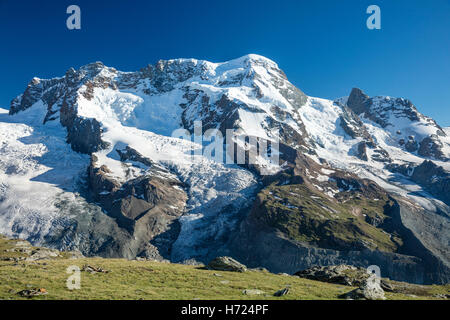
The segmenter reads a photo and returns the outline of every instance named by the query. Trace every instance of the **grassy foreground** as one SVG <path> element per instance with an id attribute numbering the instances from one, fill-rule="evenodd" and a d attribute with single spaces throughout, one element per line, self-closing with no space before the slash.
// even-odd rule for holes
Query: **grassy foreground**
<path id="1" fill-rule="evenodd" d="M 31 299 L 170 299 L 297 299 L 338 299 L 339 295 L 350 291 L 354 288 L 348 286 L 331 284 L 304 279 L 294 276 L 272 274 L 266 271 L 250 271 L 243 273 L 228 272 L 207 270 L 200 267 L 177 264 L 119 259 L 86 258 L 71 259 L 69 253 L 62 253 L 60 257 L 35 261 L 20 260 L 20 257 L 28 254 L 15 250 L 17 241 L 0 238 L 0 299 L 29 299 L 16 294 L 20 291 L 32 288 L 45 288 L 47 295 L 36 296 Z M 66 281 L 70 274 L 66 273 L 66 269 L 73 265 L 80 267 L 87 265 L 98 267 L 110 271 L 106 273 L 97 273 L 81 272 L 81 288 L 77 290 L 69 290 L 66 286 Z M 432 295 L 449 293 L 450 285 L 444 286 L 421 286 L 421 295 L 386 293 L 387 299 L 437 299 Z M 272 296 L 275 292 L 288 286 L 290 293 L 281 297 Z M 265 292 L 258 295 L 249 295 L 242 292 L 247 289 L 257 289 Z"/>

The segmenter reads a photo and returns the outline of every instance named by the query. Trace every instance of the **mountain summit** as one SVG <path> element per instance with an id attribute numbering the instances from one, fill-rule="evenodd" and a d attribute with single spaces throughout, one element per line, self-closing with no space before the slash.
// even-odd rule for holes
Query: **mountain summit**
<path id="1" fill-rule="evenodd" d="M 447 128 L 442 128 L 432 119 L 421 114 L 410 100 L 384 96 L 370 97 L 358 88 L 352 89 L 349 96 L 334 101 L 308 96 L 289 82 L 284 72 L 271 59 L 251 54 L 228 62 L 216 63 L 193 59 L 162 60 L 134 72 L 123 72 L 97 62 L 67 71 L 63 77 L 48 79 L 33 78 L 21 95 L 12 100 L 10 110 L 0 113 L 0 233 L 65 250 L 78 249 L 86 255 L 133 258 L 141 257 L 178 262 L 208 261 L 220 255 L 230 255 L 252 267 L 263 266 L 275 272 L 295 272 L 314 265 L 351 264 L 360 266 L 379 265 L 383 275 L 394 279 L 419 283 L 446 283 L 450 277 L 449 231 L 450 139 Z M 225 163 L 195 151 L 205 148 L 204 142 L 180 138 L 179 133 L 206 135 L 210 129 L 225 137 L 230 129 L 234 136 L 223 141 L 245 151 L 244 162 Z M 279 163 L 273 167 L 259 155 L 255 164 L 250 164 L 252 139 L 257 142 L 257 152 L 266 140 L 273 155 L 275 142 L 279 144 Z M 194 133 L 200 122 L 201 132 Z"/>

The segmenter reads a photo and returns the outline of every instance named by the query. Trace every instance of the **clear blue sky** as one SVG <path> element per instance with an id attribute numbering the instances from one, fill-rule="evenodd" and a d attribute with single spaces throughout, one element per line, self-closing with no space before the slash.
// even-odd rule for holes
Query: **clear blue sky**
<path id="1" fill-rule="evenodd" d="M 370 95 L 389 95 L 409 98 L 423 113 L 434 118 L 443 126 L 450 126 L 450 0 L 417 1 L 413 0 L 348 0 L 282 1 L 249 0 L 121 1 L 104 0 L 88 1 L 73 0 L 24 1 L 0 0 L 0 106 L 7 107 L 11 99 L 22 92 L 33 75 L 43 78 L 63 75 L 70 66 L 77 67 L 93 61 L 101 61 L 120 70 L 133 71 L 161 59 L 190 57 L 220 62 L 251 53 L 261 54 L 277 62 L 293 83 L 309 95 L 332 99 L 349 94 L 352 87 L 360 87 Z M 66 28 L 66 7 L 71 4 L 80 5 L 82 14 L 82 30 L 71 31 Z M 365 10 L 371 3 L 381 7 L 382 30 L 367 30 Z"/>

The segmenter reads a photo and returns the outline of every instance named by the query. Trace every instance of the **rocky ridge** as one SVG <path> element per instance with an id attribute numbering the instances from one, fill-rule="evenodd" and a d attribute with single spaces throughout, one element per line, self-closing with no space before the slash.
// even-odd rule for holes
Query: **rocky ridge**
<path id="1" fill-rule="evenodd" d="M 309 97 L 290 83 L 275 63 L 261 56 L 249 55 L 238 59 L 218 64 L 192 59 L 160 61 L 135 72 L 122 72 L 98 62 L 67 71 L 64 77 L 47 80 L 34 78 L 23 93 L 12 101 L 9 113 L 13 119 L 41 104 L 46 109 L 41 127 L 62 125 L 72 149 L 91 157 L 86 169 L 87 200 L 110 219 L 104 230 L 108 239 L 99 239 L 94 229 L 101 227 L 92 223 L 88 235 L 96 240 L 81 240 L 96 243 L 86 253 L 100 253 L 107 256 L 141 257 L 184 261 L 192 258 L 206 261 L 218 255 L 231 254 L 253 267 L 263 266 L 278 272 L 291 272 L 319 263 L 323 265 L 345 263 L 357 265 L 378 264 L 390 278 L 420 283 L 447 282 L 449 277 L 448 228 L 448 208 L 439 201 L 449 204 L 445 192 L 448 172 L 444 163 L 449 158 L 447 134 L 435 121 L 421 114 L 409 100 L 389 97 L 370 97 L 358 89 L 353 89 L 348 99 L 332 101 Z M 195 123 L 202 121 L 202 131 L 215 128 L 225 136 L 227 129 L 233 129 L 238 135 L 268 140 L 280 139 L 281 167 L 270 175 L 262 174 L 265 163 L 249 164 L 250 153 L 247 149 L 245 164 L 223 166 L 202 158 L 201 164 L 194 164 L 187 156 L 196 145 L 169 137 L 175 128 L 195 132 Z M 422 197 L 418 200 L 405 191 L 393 191 L 395 183 L 387 187 L 361 170 L 380 174 L 382 181 L 388 181 L 389 172 L 396 172 L 425 189 L 436 198 Z M 49 235 L 52 244 L 60 247 L 70 240 Z M 248 148 L 234 139 L 235 148 Z M 61 234 L 80 227 L 67 227 Z M 98 212 L 95 219 L 106 220 Z M 404 164 L 408 156 L 415 161 Z"/>

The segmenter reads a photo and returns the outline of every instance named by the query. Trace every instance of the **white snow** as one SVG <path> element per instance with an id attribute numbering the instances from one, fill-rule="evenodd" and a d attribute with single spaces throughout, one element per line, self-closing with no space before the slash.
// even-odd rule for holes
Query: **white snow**
<path id="1" fill-rule="evenodd" d="M 181 219 L 181 232 L 172 249 L 172 259 L 176 261 L 207 254 L 204 243 L 222 239 L 234 229 L 239 210 L 250 204 L 258 183 L 252 173 L 238 166 L 219 163 L 200 155 L 191 156 L 191 151 L 201 148 L 200 144 L 172 137 L 172 133 L 182 126 L 182 114 L 188 122 L 204 121 L 213 113 L 228 112 L 213 106 L 224 95 L 236 105 L 237 121 L 241 134 L 272 140 L 279 134 L 269 126 L 272 121 L 287 125 L 301 133 L 302 124 L 314 144 L 317 155 L 306 155 L 320 164 L 319 157 L 327 160 L 331 167 L 350 171 L 361 177 L 371 179 L 387 190 L 403 195 L 428 208 L 443 206 L 411 181 L 407 183 L 383 168 L 384 164 L 372 160 L 362 161 L 354 156 L 354 150 L 361 138 L 354 139 L 345 133 L 340 124 L 341 107 L 326 99 L 308 97 L 305 105 L 296 110 L 274 84 L 286 89 L 289 83 L 276 70 L 277 64 L 259 55 L 248 55 L 237 59 L 220 63 L 191 59 L 170 60 L 168 64 L 185 63 L 202 72 L 201 76 L 195 75 L 185 81 L 175 82 L 171 90 L 157 92 L 148 79 L 140 79 L 128 89 L 94 88 L 92 100 L 87 99 L 82 93 L 89 89 L 85 86 L 80 87 L 76 105 L 78 116 L 100 120 L 104 131 L 101 138 L 110 144 L 109 148 L 95 153 L 98 158 L 98 165 L 106 165 L 111 171 L 110 175 L 121 183 L 145 173 L 149 168 L 133 161 L 121 162 L 117 150 L 129 146 L 169 172 L 159 174 L 181 180 L 189 197 L 185 214 Z M 55 225 L 62 224 L 64 219 L 55 204 L 63 198 L 75 202 L 79 179 L 85 175 L 90 157 L 72 151 L 66 141 L 66 129 L 61 127 L 58 120 L 42 124 L 46 109 L 41 100 L 30 108 L 10 117 L 5 109 L 0 110 L 0 233 L 41 240 Z M 415 123 L 393 111 L 388 114 L 389 127 L 383 128 L 368 119 L 362 118 L 368 131 L 379 146 L 386 150 L 396 163 L 412 162 L 420 163 L 425 159 L 399 148 L 398 140 L 412 135 L 419 139 L 436 131 L 436 127 L 427 119 Z M 97 76 L 119 81 L 132 74 L 98 65 Z M 445 153 L 450 156 L 450 128 L 443 128 L 448 136 L 442 138 Z M 334 170 L 324 169 L 314 178 L 321 182 L 327 181 Z M 267 167 L 267 172 L 274 173 L 281 169 L 258 157 L 258 163 Z M 193 103 L 183 108 L 179 104 L 187 102 L 186 92 L 198 94 Z M 339 191 L 329 188 L 315 186 L 332 198 Z M 212 109 L 207 115 L 203 111 L 202 100 L 207 100 Z M 391 98 L 379 97 L 374 100 L 382 107 Z M 450 163 L 435 162 L 450 171 Z M 345 105 L 347 96 L 338 100 Z M 87 66 L 81 72 L 90 73 Z"/>
<path id="2" fill-rule="evenodd" d="M 13 116 L 9 116 L 4 109 L 0 110 L 0 234 L 25 238 L 33 237 L 38 244 L 52 227 L 61 223 L 61 211 L 54 206 L 60 200 L 66 198 L 73 198 L 77 181 L 86 171 L 89 160 L 88 156 L 79 154 L 71 150 L 65 139 L 66 135 L 65 130 L 57 123 L 41 125 L 47 109 L 42 104 L 38 103 L 32 107 Z"/>

